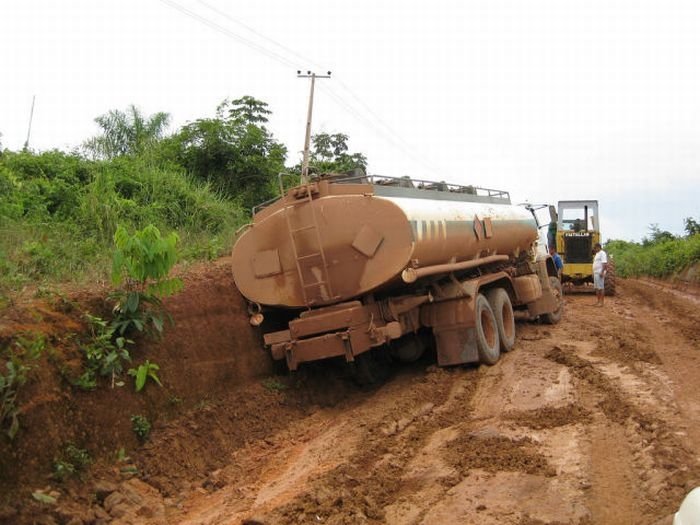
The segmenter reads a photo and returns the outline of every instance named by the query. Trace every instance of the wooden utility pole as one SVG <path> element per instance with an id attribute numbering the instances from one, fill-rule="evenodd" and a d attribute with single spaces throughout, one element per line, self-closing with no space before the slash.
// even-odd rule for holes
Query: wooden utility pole
<path id="1" fill-rule="evenodd" d="M 24 151 L 28 150 L 29 146 L 29 142 L 32 124 L 34 110 L 36 94 L 33 97 L 29 120 L 28 131 L 26 140 L 24 144 Z"/>
<path id="2" fill-rule="evenodd" d="M 304 184 L 308 183 L 309 154 L 311 135 L 311 129 L 313 106 L 313 101 L 315 85 L 315 80 L 318 78 L 330 78 L 332 72 L 328 71 L 326 75 L 318 75 L 308 70 L 304 75 L 301 71 L 297 71 L 298 78 L 310 78 L 311 80 L 310 92 L 306 128 L 305 142 L 304 146 L 302 167 L 301 174 L 301 183 Z"/>

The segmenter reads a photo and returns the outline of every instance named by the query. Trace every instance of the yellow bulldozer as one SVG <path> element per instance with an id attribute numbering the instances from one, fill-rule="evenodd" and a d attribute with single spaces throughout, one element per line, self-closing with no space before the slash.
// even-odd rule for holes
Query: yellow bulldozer
<path id="1" fill-rule="evenodd" d="M 548 233 L 548 242 L 551 246 L 554 242 L 563 262 L 563 267 L 561 279 L 565 291 L 592 290 L 593 278 L 592 270 L 593 252 L 593 246 L 601 241 L 598 200 L 572 200 L 558 202 L 557 214 L 553 214 Z M 615 295 L 615 282 L 614 261 L 608 255 L 608 269 L 605 284 L 605 295 Z"/>

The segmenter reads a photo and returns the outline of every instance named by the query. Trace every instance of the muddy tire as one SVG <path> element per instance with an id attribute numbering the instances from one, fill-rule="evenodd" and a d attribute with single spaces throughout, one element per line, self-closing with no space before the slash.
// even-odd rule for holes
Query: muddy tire
<path id="1" fill-rule="evenodd" d="M 558 324 L 563 315 L 564 305 L 562 285 L 560 280 L 557 277 L 549 276 L 550 286 L 553 290 L 553 292 L 558 301 L 559 305 L 557 309 L 553 312 L 541 315 L 541 319 L 548 324 Z"/>
<path id="2" fill-rule="evenodd" d="M 501 288 L 496 288 L 489 291 L 486 296 L 496 319 L 500 344 L 500 352 L 508 352 L 514 346 L 516 336 L 515 321 L 512 304 L 509 296 L 505 289 Z"/>
<path id="3" fill-rule="evenodd" d="M 490 304 L 486 297 L 482 294 L 477 295 L 475 308 L 476 338 L 479 361 L 484 364 L 491 365 L 495 364 L 498 360 L 500 356 L 500 341 L 497 321 Z"/>
<path id="4" fill-rule="evenodd" d="M 356 356 L 354 361 L 351 365 L 353 379 L 359 386 L 369 386 L 381 384 L 387 380 L 390 374 L 391 368 L 391 359 L 385 348 L 376 348 L 365 352 Z"/>
<path id="5" fill-rule="evenodd" d="M 610 258 L 608 258 L 607 273 L 605 279 L 604 288 L 605 296 L 614 296 L 616 292 L 616 284 L 615 265 L 613 260 Z"/>

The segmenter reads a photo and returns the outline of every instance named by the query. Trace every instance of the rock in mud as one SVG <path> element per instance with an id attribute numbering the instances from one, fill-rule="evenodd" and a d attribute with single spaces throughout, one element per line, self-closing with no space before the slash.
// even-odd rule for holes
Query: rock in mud
<path id="1" fill-rule="evenodd" d="M 106 497 L 104 501 L 104 507 L 111 517 L 116 518 L 116 523 L 127 525 L 141 523 L 146 519 L 152 523 L 165 523 L 165 507 L 161 497 L 157 490 L 139 479 L 134 478 L 122 483 L 118 490 Z"/>
<path id="2" fill-rule="evenodd" d="M 95 494 L 98 501 L 102 502 L 111 494 L 118 490 L 118 485 L 114 483 L 104 480 L 96 482 L 93 486 L 93 490 Z"/>

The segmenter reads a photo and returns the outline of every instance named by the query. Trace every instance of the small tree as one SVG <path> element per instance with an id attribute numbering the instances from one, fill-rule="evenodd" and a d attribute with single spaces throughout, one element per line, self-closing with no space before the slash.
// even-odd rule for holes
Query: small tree
<path id="1" fill-rule="evenodd" d="M 310 152 L 310 168 L 313 173 L 344 173 L 359 169 L 366 172 L 367 166 L 367 159 L 365 155 L 361 153 L 348 153 L 349 148 L 348 143 L 349 137 L 342 133 L 329 134 L 327 133 L 320 133 L 312 135 L 312 148 Z M 293 173 L 301 174 L 301 162 L 289 170 Z"/>
<path id="2" fill-rule="evenodd" d="M 229 198 L 239 198 L 244 207 L 249 208 L 275 195 L 277 174 L 285 169 L 286 147 L 277 141 L 265 125 L 271 112 L 265 103 L 248 95 L 232 101 L 226 99 L 217 107 L 216 118 L 197 120 L 186 125 L 169 140 L 178 162 L 196 177 L 207 181 Z"/>
<path id="3" fill-rule="evenodd" d="M 162 304 L 162 298 L 173 294 L 181 290 L 183 286 L 181 279 L 168 277 L 169 273 L 176 261 L 176 244 L 179 238 L 174 232 L 163 238 L 156 226 L 150 225 L 131 235 L 121 225 L 117 229 L 114 238 L 116 248 L 113 257 L 112 281 L 116 285 L 121 285 L 122 289 L 113 295 L 117 302 L 114 308 L 115 317 L 112 324 L 119 335 L 124 335 L 135 330 L 141 332 L 154 328 L 158 334 L 162 332 L 164 319 L 167 315 Z"/>
<path id="4" fill-rule="evenodd" d="M 691 217 L 684 218 L 684 226 L 687 236 L 689 237 L 693 235 L 700 234 L 700 224 L 696 220 Z"/>
<path id="5" fill-rule="evenodd" d="M 661 230 L 657 223 L 654 223 L 649 226 L 650 235 L 642 240 L 642 244 L 646 246 L 658 244 L 667 241 L 671 241 L 677 238 L 670 232 L 665 230 Z"/>

